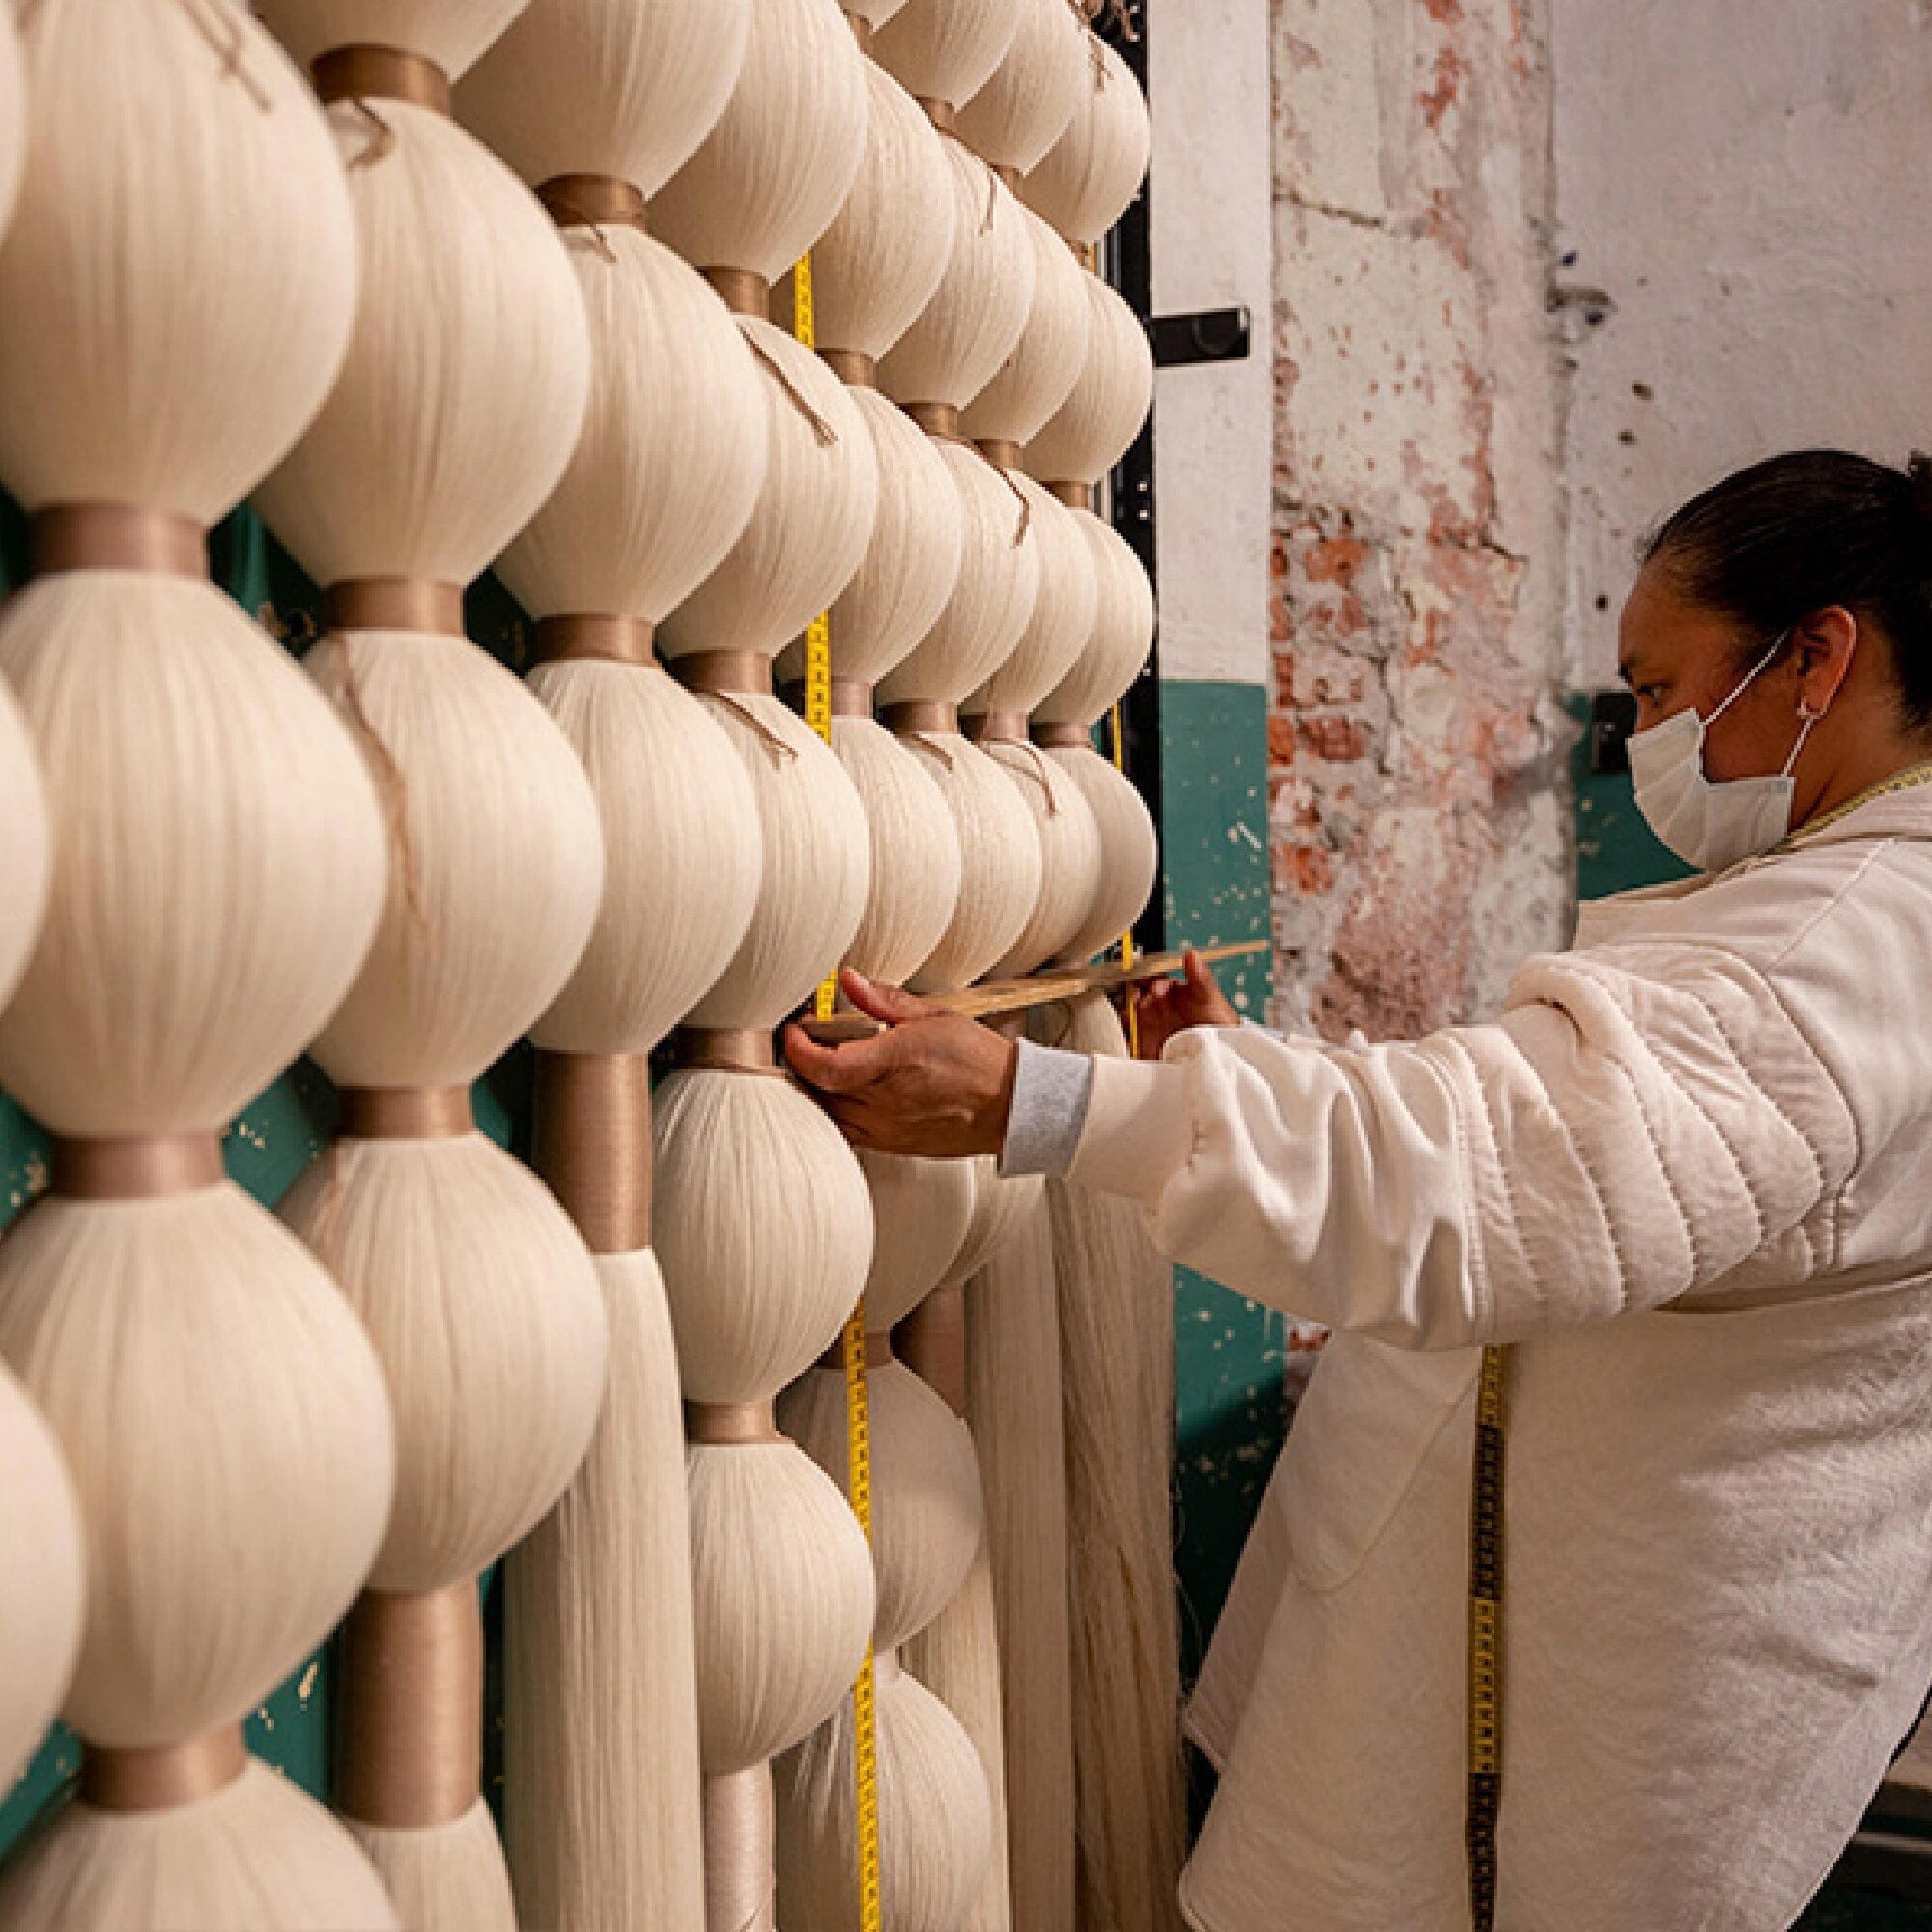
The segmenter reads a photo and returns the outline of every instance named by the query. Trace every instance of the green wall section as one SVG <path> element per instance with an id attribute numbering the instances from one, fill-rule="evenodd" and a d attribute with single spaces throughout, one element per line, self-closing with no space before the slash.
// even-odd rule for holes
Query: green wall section
<path id="1" fill-rule="evenodd" d="M 1285 1433 L 1283 1318 L 1183 1268 L 1177 1271 L 1177 1557 L 1190 1678 L 1216 1619 Z M 1161 688 L 1163 853 L 1166 926 L 1170 947 L 1270 937 L 1272 897 L 1266 752 L 1267 693 L 1257 685 L 1165 680 Z M 1271 984 L 1271 957 L 1266 952 L 1217 967 L 1223 988 L 1245 1016 L 1263 1020 Z"/>
<path id="2" fill-rule="evenodd" d="M 1598 774 L 1591 769 L 1589 734 L 1590 700 L 1587 695 L 1574 695 L 1566 706 L 1585 730 L 1573 751 L 1572 767 L 1577 866 L 1577 897 L 1589 901 L 1654 883 L 1688 876 L 1690 870 L 1660 843 L 1637 809 L 1629 773 Z"/>
<path id="3" fill-rule="evenodd" d="M 333 1089 L 318 1069 L 304 1060 L 242 1111 L 224 1137 L 224 1159 L 230 1179 L 271 1208 L 332 1134 L 337 1108 Z M 298 655 L 317 634 L 321 596 L 246 510 L 228 518 L 211 536 L 211 563 L 216 582 Z M 250 1716 L 246 1727 L 250 1747 L 313 1794 L 326 1795 L 330 1670 L 327 1646 L 304 1663 Z M 79 1746 L 58 1725 L 11 1792 L 0 1799 L 0 1853 L 17 1839 L 45 1806 L 63 1798 L 79 1767 Z M 46 1139 L 39 1125 L 0 1094 L 0 1226 L 18 1215 L 47 1184 Z M 528 1120 L 528 1053 L 519 1050 L 506 1057 L 473 1091 L 478 1124 L 500 1143 L 519 1146 Z M 486 579 L 466 600 L 469 635 L 514 665 L 523 651 L 523 614 L 494 582 Z M 24 523 L 12 503 L 0 497 L 0 595 L 23 581 L 29 552 Z M 491 1743 L 497 1729 L 492 1705 Z"/>

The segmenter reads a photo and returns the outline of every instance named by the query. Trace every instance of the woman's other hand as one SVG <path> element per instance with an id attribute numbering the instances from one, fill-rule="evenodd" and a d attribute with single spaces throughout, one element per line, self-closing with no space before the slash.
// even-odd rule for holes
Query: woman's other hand
<path id="1" fill-rule="evenodd" d="M 1139 1056 L 1144 1059 L 1158 1060 L 1170 1038 L 1185 1029 L 1203 1026 L 1235 1027 L 1240 1018 L 1218 987 L 1211 971 L 1196 950 L 1188 948 L 1183 955 L 1183 978 L 1153 980 L 1133 988 Z"/>
<path id="2" fill-rule="evenodd" d="M 878 985 L 849 970 L 841 975 L 841 988 L 855 1009 L 886 1023 L 887 1030 L 867 1039 L 833 1046 L 816 1043 L 795 1023 L 786 1029 L 783 1047 L 790 1065 L 856 1147 L 883 1152 L 928 1157 L 960 1157 L 1000 1151 L 1010 1107 L 1017 1055 L 1014 1042 L 971 1020 L 903 991 Z"/>

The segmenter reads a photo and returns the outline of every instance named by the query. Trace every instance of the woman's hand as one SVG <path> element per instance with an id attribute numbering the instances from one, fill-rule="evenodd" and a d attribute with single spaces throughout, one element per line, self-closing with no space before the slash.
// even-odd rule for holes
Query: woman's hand
<path id="1" fill-rule="evenodd" d="M 841 988 L 855 1009 L 886 1023 L 888 1030 L 870 1038 L 831 1047 L 813 1041 L 796 1023 L 785 1030 L 784 1050 L 791 1066 L 855 1146 L 876 1151 L 929 1157 L 959 1157 L 1000 1151 L 1011 1102 L 1017 1055 L 1015 1044 L 981 1025 L 899 990 L 879 986 L 849 969 L 841 975 Z"/>
<path id="2" fill-rule="evenodd" d="M 1235 1027 L 1240 1024 L 1238 1015 L 1221 992 L 1210 970 L 1193 948 L 1185 951 L 1182 980 L 1164 979 L 1144 983 L 1133 989 L 1139 1054 L 1142 1059 L 1159 1060 L 1168 1041 L 1179 1032 L 1197 1026 Z"/>

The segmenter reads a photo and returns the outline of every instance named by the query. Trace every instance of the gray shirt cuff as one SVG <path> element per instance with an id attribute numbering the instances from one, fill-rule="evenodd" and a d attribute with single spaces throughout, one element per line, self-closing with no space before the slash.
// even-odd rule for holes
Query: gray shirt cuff
<path id="1" fill-rule="evenodd" d="M 1064 1175 L 1071 1165 L 1085 1122 L 1093 1085 L 1093 1063 L 1089 1056 L 1037 1045 L 1023 1038 L 1017 1042 L 1017 1058 L 1011 1106 L 998 1167 L 1001 1175 Z"/>

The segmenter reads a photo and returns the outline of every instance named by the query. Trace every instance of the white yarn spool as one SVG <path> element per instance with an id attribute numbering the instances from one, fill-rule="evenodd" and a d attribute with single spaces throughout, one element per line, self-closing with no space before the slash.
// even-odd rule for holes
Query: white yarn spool
<path id="1" fill-rule="evenodd" d="M 973 1163 L 954 1160 L 930 1160 L 863 1151 L 858 1155 L 871 1194 L 875 1231 L 874 1260 L 865 1292 L 868 1321 L 877 1333 L 895 1329 L 947 1275 L 971 1228 L 978 1198 Z"/>
<path id="2" fill-rule="evenodd" d="M 1019 202 L 980 157 L 956 139 L 943 142 L 952 183 L 956 225 L 952 255 L 930 301 L 879 363 L 880 387 L 901 405 L 937 404 L 965 408 L 995 377 L 1018 342 L 1032 305 L 1036 271 L 1033 241 Z"/>
<path id="3" fill-rule="evenodd" d="M 335 48 L 361 45 L 405 49 L 428 59 L 453 78 L 464 73 L 505 30 L 528 0 L 256 0 L 256 9 L 275 36 L 304 64 Z"/>
<path id="4" fill-rule="evenodd" d="M 889 983 L 898 984 L 938 944 L 956 909 L 960 870 L 958 842 L 949 807 L 920 763 L 871 719 L 870 685 L 933 626 L 957 579 L 963 531 L 958 494 L 935 446 L 896 408 L 871 389 L 854 385 L 849 396 L 871 429 L 880 477 L 879 511 L 865 560 L 830 612 L 835 753 L 854 784 L 868 825 L 870 884 L 864 916 L 843 955 L 849 964 Z M 781 656 L 781 674 L 802 682 L 806 669 L 802 641 Z"/>
<path id="5" fill-rule="evenodd" d="M 42 577 L 10 601 L 0 620 L 0 668 L 19 697 L 45 772 L 56 885 L 37 949 L 0 1025 L 0 1078 L 26 1108 L 61 1134 L 119 1135 L 216 1129 L 267 1085 L 326 1019 L 367 949 L 384 870 L 377 804 L 353 744 L 286 655 L 206 580 L 100 569 Z"/>
<path id="6" fill-rule="evenodd" d="M 387 907 L 360 976 L 314 1044 L 315 1057 L 337 1084 L 362 1088 L 434 1088 L 473 1082 L 556 995 L 577 964 L 598 908 L 604 866 L 596 804 L 571 745 L 517 679 L 466 639 L 428 633 L 353 631 L 331 633 L 310 651 L 305 668 L 401 776 L 396 865 Z"/>
<path id="7" fill-rule="evenodd" d="M 1032 813 L 1042 856 L 1041 883 L 1033 912 L 1012 947 L 991 969 L 994 978 L 1015 977 L 1031 972 L 1059 956 L 1088 916 L 1099 890 L 1101 858 L 1099 828 L 1082 790 L 1036 746 L 1026 743 L 988 740 L 986 753 L 1004 770 Z"/>
<path id="8" fill-rule="evenodd" d="M 1078 13 L 1064 0 L 1023 0 L 1013 41 L 984 85 L 959 106 L 958 128 L 965 140 L 991 164 L 1023 172 L 1036 167 L 1068 128 L 1088 85 L 1089 38 Z"/>
<path id="9" fill-rule="evenodd" d="M 552 1196 L 530 1172 L 474 1132 L 439 1140 L 345 1139 L 300 1178 L 283 1204 L 283 1216 L 336 1272 L 390 1373 L 396 1406 L 397 1482 L 386 1536 L 369 1576 L 371 1588 L 401 1595 L 428 1594 L 473 1577 L 525 1535 L 554 1501 L 584 1451 L 601 1394 L 606 1338 L 602 1296 L 581 1242 Z"/>
<path id="10" fill-rule="evenodd" d="M 691 1401 L 726 1406 L 769 1399 L 820 1355 L 838 1335 L 869 1267 L 872 1237 L 870 1203 L 857 1162 L 826 1117 L 786 1080 L 687 1070 L 672 1073 L 660 1089 L 655 1109 L 658 1188 L 656 1245 L 668 1283 L 685 1394 Z M 784 1242 L 770 1239 L 769 1203 L 788 1203 Z"/>
<path id="11" fill-rule="evenodd" d="M 498 574 L 526 611 L 539 617 L 566 613 L 624 614 L 657 624 L 717 568 L 744 529 L 765 482 L 771 421 L 766 394 L 773 379 L 756 364 L 738 327 L 713 290 L 673 252 L 634 227 L 606 223 L 565 227 L 562 240 L 583 298 L 591 346 L 590 398 L 575 451 L 553 495 L 497 561 Z"/>
<path id="12" fill-rule="evenodd" d="M 752 0 L 654 0 L 614 10 L 610 0 L 522 0 L 509 26 L 456 89 L 457 117 L 532 185 L 591 171 L 629 182 L 648 199 L 685 162 L 721 118 L 739 75 L 753 14 Z"/>
<path id="13" fill-rule="evenodd" d="M 973 1446 L 964 1425 L 918 1377 L 887 1355 L 870 1374 L 874 1560 L 880 1585 L 874 1643 L 879 1659 L 877 1716 L 882 1891 L 886 1923 L 933 1931 L 954 1925 L 978 1889 L 990 1850 L 990 1804 L 985 1774 L 971 1741 L 944 1706 L 900 1671 L 893 1655 L 899 1644 L 932 1621 L 962 1585 L 981 1540 L 982 1511 Z M 788 1923 L 803 1928 L 857 1924 L 850 1876 L 854 1852 L 850 1718 L 841 1710 L 777 1768 L 781 1902 Z M 781 1419 L 820 1464 L 838 1475 L 847 1467 L 843 1377 L 818 1368 L 791 1390 L 781 1406 Z"/>
<path id="14" fill-rule="evenodd" d="M 877 514 L 863 560 L 829 611 L 834 678 L 869 688 L 891 672 L 940 620 L 959 580 L 966 535 L 966 514 L 945 452 L 879 392 L 854 384 L 847 395 L 871 434 L 878 479 Z M 801 682 L 806 674 L 803 642 L 795 640 L 778 658 L 781 681 Z"/>
<path id="15" fill-rule="evenodd" d="M 836 0 L 757 0 L 738 79 L 721 118 L 689 160 L 652 198 L 652 227 L 697 268 L 733 270 L 775 282 L 826 232 L 845 199 L 863 158 L 867 110 L 863 59 Z"/>
<path id="16" fill-rule="evenodd" d="M 707 1774 L 722 1775 L 759 1765 L 802 1740 L 848 1692 L 864 1657 L 875 1610 L 872 1568 L 865 1537 L 837 1485 L 794 1444 L 779 1439 L 728 1447 L 694 1445 L 690 1452 L 693 1575 L 703 1763 Z"/>
<path id="17" fill-rule="evenodd" d="M 1039 589 L 1039 554 L 1019 497 L 1001 473 L 972 449 L 956 441 L 942 439 L 935 446 L 956 488 L 962 516 L 959 573 L 938 620 L 914 648 L 877 683 L 880 705 L 933 701 L 956 706 L 1013 652 L 1031 616 Z"/>
<path id="18" fill-rule="evenodd" d="M 891 1652 L 934 1619 L 961 1587 L 982 1535 L 983 1508 L 973 1444 L 965 1425 L 931 1388 L 903 1364 L 887 1355 L 870 1363 L 868 1397 L 873 1445 L 873 1557 L 879 1584 L 873 1644 L 880 1653 Z M 834 1480 L 844 1483 L 847 1465 L 847 1423 L 842 1371 L 815 1367 L 788 1390 L 779 1405 L 779 1424 Z"/>
<path id="19" fill-rule="evenodd" d="M 1089 29 L 1090 58 L 1079 101 L 1066 128 L 1046 156 L 1024 175 L 1019 191 L 1028 205 L 1069 240 L 1094 245 L 1115 226 L 1134 200 L 1147 174 L 1151 149 L 1151 122 L 1146 99 L 1124 59 Z"/>
<path id="20" fill-rule="evenodd" d="M 499 561 L 500 576 L 538 619 L 578 614 L 656 622 L 720 563 L 749 519 L 764 474 L 769 438 L 764 376 L 716 294 L 677 257 L 634 228 L 566 229 L 565 239 L 585 294 L 593 349 L 592 395 L 582 437 L 555 495 Z M 602 818 L 607 871 L 601 913 L 574 974 L 530 1034 L 540 1049 L 570 1053 L 640 1053 L 654 1046 L 717 977 L 742 939 L 757 891 L 760 858 L 753 798 L 736 751 L 696 699 L 652 666 L 575 658 L 538 664 L 528 680 L 586 766 Z"/>
<path id="21" fill-rule="evenodd" d="M 940 943 L 907 983 L 923 993 L 955 990 L 984 977 L 1011 951 L 1038 903 L 1043 864 L 1040 840 L 1025 800 L 983 750 L 956 734 L 934 733 L 911 735 L 905 741 L 921 757 L 952 808 L 961 855 L 961 882 L 955 914 Z"/>
<path id="22" fill-rule="evenodd" d="M 817 348 L 878 358 L 910 327 L 933 298 L 953 251 L 958 202 L 940 135 L 913 99 L 876 63 L 865 60 L 866 139 L 862 161 L 839 212 L 811 247 Z"/>
<path id="23" fill-rule="evenodd" d="M 863 805 L 837 757 L 796 715 L 773 696 L 712 696 L 703 700 L 741 754 L 756 801 L 764 852 L 762 886 L 744 940 L 726 970 L 687 1016 L 692 1026 L 770 1029 L 795 1009 L 842 958 L 863 915 L 869 892 L 870 837 Z"/>
<path id="24" fill-rule="evenodd" d="M 39 944 L 0 1029 L 0 1078 L 58 1135 L 55 1182 L 0 1249 L 0 1344 L 62 1445 L 82 1513 L 90 1588 L 77 1670 L 64 1708 L 127 1809 L 110 1816 L 84 1800 L 54 1816 L 8 1873 L 0 1912 L 23 1932 L 71 1923 L 97 1897 L 148 1923 L 156 1862 L 204 1924 L 393 1926 L 367 1862 L 316 1808 L 259 1807 L 245 1845 L 222 1823 L 270 1777 L 246 1766 L 238 1721 L 324 1635 L 362 1578 L 387 1509 L 392 1445 L 380 1375 L 363 1333 L 314 1263 L 219 1173 L 218 1129 L 303 1046 L 354 974 L 382 898 L 381 819 L 353 744 L 276 646 L 205 582 L 200 529 L 251 485 L 317 408 L 348 341 L 354 299 L 354 234 L 340 172 L 314 102 L 288 63 L 239 7 L 73 3 L 25 18 L 29 165 L 0 264 L 0 473 L 27 506 L 96 505 L 40 527 L 42 578 L 0 614 L 0 659 L 45 771 L 55 875 Z M 159 1778 L 133 1792 L 128 1747 L 156 1748 Z"/>
<path id="25" fill-rule="evenodd" d="M 236 0 L 204 6 L 72 0 L 31 10 L 22 20 L 30 172 L 0 257 L 0 475 L 22 504 L 112 503 L 164 506 L 208 526 L 250 489 L 309 419 L 340 364 L 354 316 L 356 243 L 339 167 L 304 82 Z"/>
<path id="26" fill-rule="evenodd" d="M 0 1784 L 11 1785 L 58 1710 L 78 1655 L 83 1614 L 83 1550 L 77 1498 L 54 1437 L 14 1376 L 0 1366 L 0 1541 L 12 1558 L 0 1579 Z"/>
<path id="27" fill-rule="evenodd" d="M 1065 403 L 1085 366 L 1093 327 L 1085 272 L 1055 233 L 1028 210 L 1028 228 L 1036 268 L 1034 295 L 1024 329 L 1002 369 L 963 412 L 962 427 L 976 441 L 1000 440 L 1024 445 L 1037 434 Z"/>
<path id="28" fill-rule="evenodd" d="M 1127 931 L 1151 894 L 1158 868 L 1157 837 L 1145 802 L 1132 785 L 1093 747 L 1089 735 L 1094 723 L 1122 696 L 1139 671 L 1151 639 L 1154 613 L 1151 586 L 1137 557 L 1121 538 L 1086 508 L 1068 512 L 1087 537 L 1096 571 L 1096 618 L 1089 644 L 1060 685 L 1035 712 L 1035 731 L 1050 756 L 1077 784 L 1093 810 L 1101 839 L 1102 857 L 1096 894 L 1086 919 L 1065 944 L 1064 956 L 1076 959 L 1090 956 Z"/>
<path id="29" fill-rule="evenodd" d="M 46 895 L 47 834 L 45 810 L 27 728 L 10 693 L 0 686 L 0 815 L 19 832 L 0 860 L 0 1006 L 10 996 L 39 927 Z M 11 12 L 0 18 L 0 235 L 12 218 L 25 157 L 27 134 L 23 71 L 17 31 Z M 58 1582 L 49 1592 L 41 1646 L 27 1640 L 22 1617 L 0 1618 L 0 1623 L 22 1631 L 23 1659 L 10 1688 L 7 1712 L 0 1716 L 0 1779 L 11 1776 L 9 1750 L 15 1747 L 12 1725 L 20 1723 L 20 1711 L 33 1712 L 42 1676 L 66 1678 L 78 1629 L 69 1634 L 67 1662 L 57 1671 L 45 1671 L 44 1632 L 59 1627 L 61 1594 Z M 71 1573 L 75 1580 L 68 1611 L 77 1628 L 78 1611 L 77 1562 L 65 1573 L 50 1546 L 47 1559 L 54 1577 Z M 34 1535 L 24 1527 L 28 1492 L 24 1481 L 14 1507 L 22 1511 L 22 1539 L 31 1544 Z M 23 1464 L 30 1454 L 27 1421 L 15 1423 Z M 57 1518 L 58 1504 L 42 1499 L 35 1506 Z M 31 1412 L 21 1396 L 22 1414 Z M 51 1715 L 51 1703 L 40 1722 Z"/>
<path id="30" fill-rule="evenodd" d="M 1073 513 L 1031 479 L 1009 471 L 1028 504 L 1029 536 L 1038 561 L 1038 586 L 1032 610 L 1012 651 L 961 705 L 967 716 L 982 717 L 1013 735 L 1024 730 L 1024 718 L 1055 689 L 1092 640 L 1099 604 L 1097 575 L 1090 541 Z"/>
<path id="31" fill-rule="evenodd" d="M 1152 640 L 1155 622 L 1154 599 L 1146 571 L 1129 544 L 1090 510 L 1076 508 L 1072 512 L 1088 540 L 1094 563 L 1097 595 L 1094 627 L 1091 641 L 1056 689 L 1034 711 L 1036 723 L 1091 728 L 1127 692 L 1145 665 Z"/>
<path id="32" fill-rule="evenodd" d="M 1028 443 L 1024 459 L 1027 471 L 1043 483 L 1097 486 L 1131 446 L 1151 408 L 1153 370 L 1151 352 L 1144 328 L 1122 298 L 1096 276 L 1086 276 L 1091 312 L 1091 331 L 1086 366 L 1059 412 Z"/>
<path id="33" fill-rule="evenodd" d="M 403 99 L 339 99 L 327 111 L 348 170 L 361 249 L 361 297 L 351 352 L 325 409 L 255 498 L 266 520 L 319 583 L 396 576 L 467 585 L 547 499 L 573 453 L 583 419 L 589 378 L 589 343 L 576 277 L 552 224 L 532 195 L 475 139 L 437 111 Z"/>
<path id="34" fill-rule="evenodd" d="M 585 764 L 602 814 L 608 881 L 596 925 L 575 973 L 529 1034 L 538 1048 L 562 1054 L 640 1053 L 649 1051 L 714 980 L 742 942 L 759 888 L 761 850 L 754 795 L 736 749 L 704 707 L 658 668 L 579 661 L 540 664 L 528 678 Z"/>
<path id="35" fill-rule="evenodd" d="M 1020 23 L 1023 0 L 906 0 L 880 28 L 874 43 L 874 56 L 915 96 L 955 109 L 982 88 L 1013 42 Z"/>
<path id="36" fill-rule="evenodd" d="M 716 650 L 751 651 L 773 659 L 838 597 L 864 560 L 877 514 L 879 484 L 872 434 L 847 390 L 817 358 L 770 322 L 741 314 L 738 324 L 765 366 L 770 452 L 762 487 L 746 529 L 722 564 L 660 626 L 657 645 L 667 660 Z"/>
<path id="37" fill-rule="evenodd" d="M 0 1350 L 34 1392 L 61 1443 L 82 1503 L 91 1580 L 81 1656 L 63 1715 L 85 1738 L 115 1748 L 152 1748 L 235 1722 L 300 1661 L 343 1612 L 375 1554 L 388 1502 L 392 1452 L 388 1415 L 367 1342 L 331 1284 L 270 1215 L 230 1182 L 192 1191 L 105 1204 L 49 1194 L 9 1233 L 0 1276 Z M 142 1444 L 141 1487 L 127 1481 L 129 1444 Z M 218 1419 L 219 1428 L 185 1429 L 183 1415 Z M 117 1345 L 103 1364 L 99 1337 Z"/>
<path id="38" fill-rule="evenodd" d="M 986 1776 L 972 1741 L 945 1705 L 893 1660 L 880 1660 L 874 1712 L 883 1921 L 896 1932 L 955 1932 L 981 1883 L 991 1850 L 992 1821 Z M 779 1909 L 788 1932 L 857 1932 L 859 1921 L 855 1879 L 857 1857 L 855 1753 L 849 1700 L 778 1768 Z"/>
<path id="39" fill-rule="evenodd" d="M 4 231 L 12 216 L 25 156 L 26 122 L 22 68 L 17 30 L 11 13 L 0 23 L 0 233 Z"/>
<path id="40" fill-rule="evenodd" d="M 383 1882 L 327 1813 L 280 1774 L 251 1761 L 237 1778 L 207 1798 L 162 1812 L 105 1809 L 78 1797 L 58 1814 L 59 1823 L 17 1851 L 0 1875 L 0 1917 L 10 1928 L 188 1927 L 204 1932 L 340 1932 L 349 1927 L 393 1932 L 400 1924 Z"/>
<path id="41" fill-rule="evenodd" d="M 1029 480 L 1030 536 L 1038 554 L 1040 576 L 1035 606 L 1015 650 L 963 707 L 983 717 L 985 752 L 1013 780 L 1034 817 L 1042 862 L 1038 895 L 1022 930 L 992 969 L 999 977 L 1026 973 L 1058 955 L 1087 920 L 1100 883 L 1099 829 L 1085 799 L 1025 737 L 1027 713 L 1050 691 L 1091 639 L 1098 593 L 1088 541 L 1069 511 Z"/>
<path id="42" fill-rule="evenodd" d="M 1086 917 L 1056 956 L 1072 961 L 1086 961 L 1128 932 L 1148 902 L 1158 873 L 1158 841 L 1146 802 L 1130 781 L 1090 745 L 1053 745 L 1045 754 L 1075 783 L 1092 810 L 1099 835 L 1101 853 L 1096 891 Z"/>
<path id="43" fill-rule="evenodd" d="M 989 1854 L 981 1882 L 964 1917 L 955 1921 L 959 1932 L 1011 1932 L 1013 1921 L 1002 1701 L 1002 1679 L 994 1585 L 984 1538 L 960 1591 L 936 1620 L 908 1642 L 901 1655 L 906 1672 L 937 1696 L 974 1745 L 989 1797 Z"/>
<path id="44" fill-rule="evenodd" d="M 869 717 L 838 716 L 833 719 L 833 745 L 864 806 L 870 836 L 871 885 L 865 915 L 845 953 L 846 964 L 883 984 L 900 985 L 929 957 L 956 918 L 962 874 L 959 839 L 951 807 L 922 761 Z"/>

